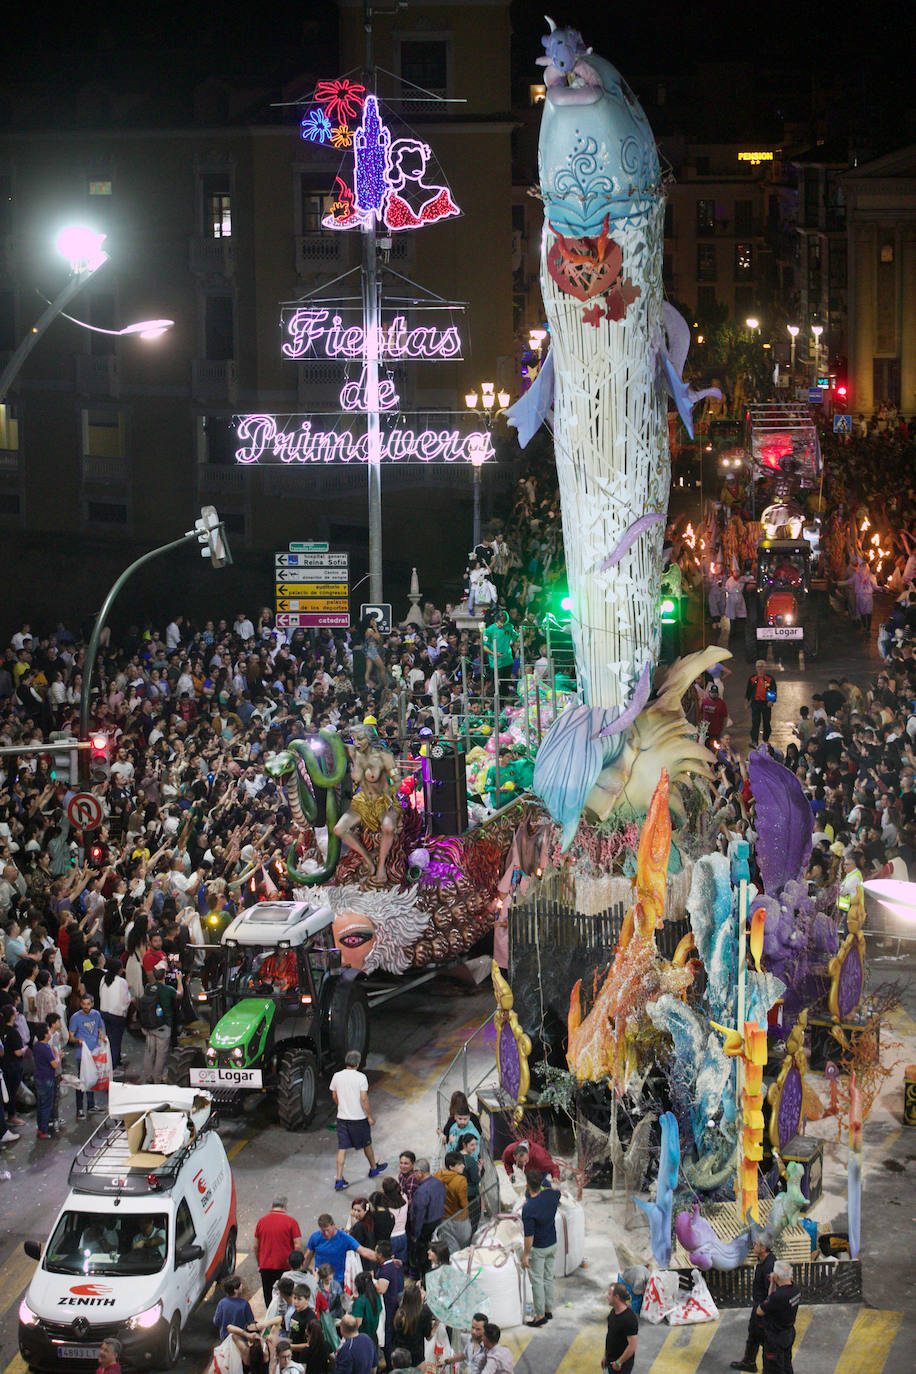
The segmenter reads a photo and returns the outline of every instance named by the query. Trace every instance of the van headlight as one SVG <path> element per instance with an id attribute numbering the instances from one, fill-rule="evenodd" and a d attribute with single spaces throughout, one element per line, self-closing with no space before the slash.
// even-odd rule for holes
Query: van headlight
<path id="1" fill-rule="evenodd" d="M 20 1303 L 18 1315 L 21 1323 L 27 1325 L 32 1325 L 37 1323 L 39 1319 L 37 1314 L 28 1306 L 27 1302 L 24 1298 Z"/>
<path id="2" fill-rule="evenodd" d="M 142 1329 L 148 1329 L 156 1325 L 162 1314 L 162 1302 L 158 1302 L 151 1307 L 130 1318 L 125 1324 L 127 1329 L 133 1330 Z"/>

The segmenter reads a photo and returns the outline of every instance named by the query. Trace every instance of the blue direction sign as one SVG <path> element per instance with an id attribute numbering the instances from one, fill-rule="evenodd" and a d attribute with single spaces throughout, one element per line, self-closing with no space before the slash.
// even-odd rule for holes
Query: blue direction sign
<path id="1" fill-rule="evenodd" d="M 807 399 L 809 405 L 823 404 L 823 400 L 824 392 L 818 387 L 808 388 Z"/>

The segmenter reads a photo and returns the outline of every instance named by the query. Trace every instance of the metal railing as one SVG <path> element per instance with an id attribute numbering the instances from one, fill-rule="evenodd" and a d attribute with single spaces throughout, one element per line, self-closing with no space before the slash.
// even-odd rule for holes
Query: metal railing
<path id="1" fill-rule="evenodd" d="M 469 1100 L 496 1072 L 495 1054 L 484 1072 L 471 1081 L 473 1074 L 469 1074 L 468 1057 L 468 1050 L 483 1034 L 493 1021 L 496 1014 L 495 1009 L 463 1044 L 448 1065 L 437 1087 L 437 1128 L 440 1129 L 449 1116 L 449 1103 L 452 1093 L 460 1089 Z"/>

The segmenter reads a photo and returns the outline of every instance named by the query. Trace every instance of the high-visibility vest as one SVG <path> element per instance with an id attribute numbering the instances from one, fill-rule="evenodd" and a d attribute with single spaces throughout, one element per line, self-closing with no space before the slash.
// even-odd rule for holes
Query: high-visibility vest
<path id="1" fill-rule="evenodd" d="M 841 892 L 838 898 L 837 905 L 839 910 L 844 911 L 849 911 L 856 889 L 851 892 Z M 862 884 L 863 878 L 861 871 L 854 867 L 844 880 L 844 887 L 850 878 L 855 878 L 858 886 Z"/>

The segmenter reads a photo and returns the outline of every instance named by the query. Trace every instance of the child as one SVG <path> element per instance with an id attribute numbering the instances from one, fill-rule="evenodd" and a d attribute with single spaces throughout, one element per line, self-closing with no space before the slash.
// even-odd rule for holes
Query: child
<path id="1" fill-rule="evenodd" d="M 480 1194 L 480 1183 L 481 1163 L 479 1159 L 479 1138 L 469 1131 L 459 1136 L 457 1145 L 464 1162 L 464 1171 L 468 1193 L 468 1217 L 473 1229 L 479 1224 L 481 1212 Z"/>
<path id="2" fill-rule="evenodd" d="M 326 1263 L 319 1266 L 317 1271 L 318 1279 L 318 1285 L 315 1297 L 315 1310 L 320 1319 L 323 1312 L 327 1311 L 335 1320 L 340 1318 L 344 1313 L 342 1285 L 335 1279 L 333 1265 Z"/>

